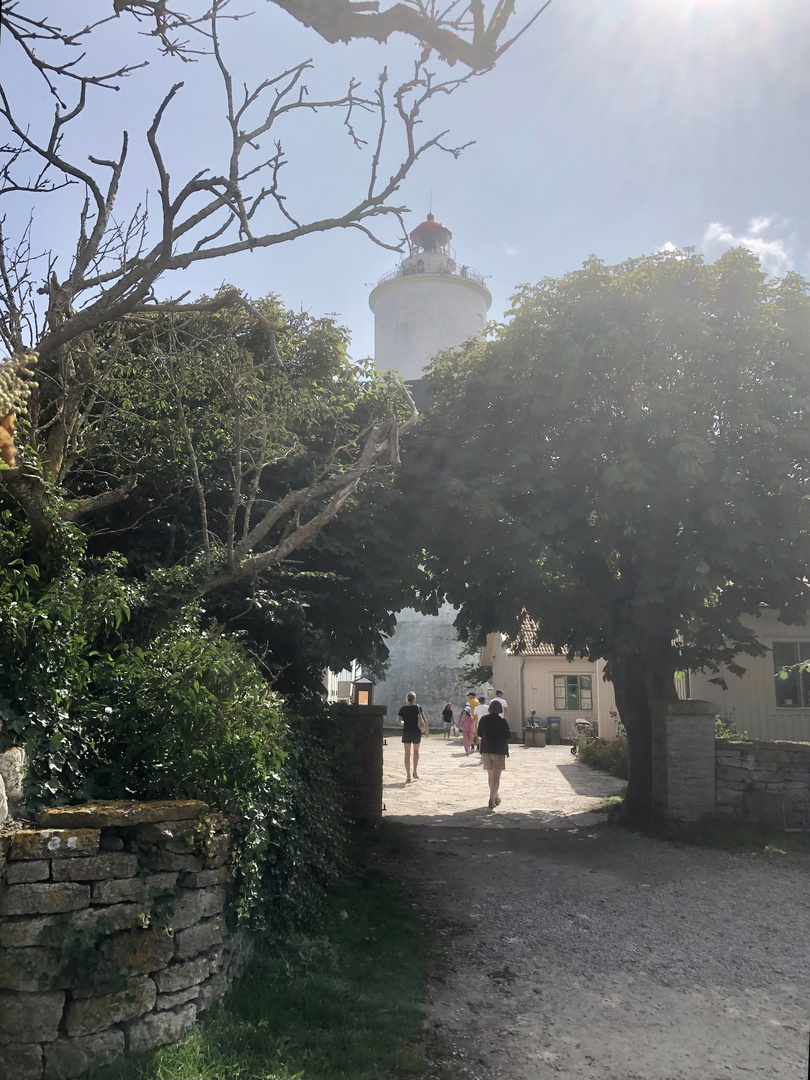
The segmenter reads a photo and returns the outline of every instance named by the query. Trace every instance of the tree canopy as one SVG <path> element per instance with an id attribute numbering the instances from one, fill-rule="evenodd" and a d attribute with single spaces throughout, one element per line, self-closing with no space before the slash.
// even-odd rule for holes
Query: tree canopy
<path id="1" fill-rule="evenodd" d="M 537 622 L 539 638 L 570 657 L 604 658 L 630 743 L 630 810 L 650 808 L 651 703 L 674 696 L 674 673 L 683 669 L 742 671 L 734 657 L 765 651 L 742 618 L 770 605 L 788 622 L 803 622 L 808 608 L 806 569 L 810 562 L 810 428 L 810 299 L 807 282 L 794 274 L 769 283 L 752 254 L 736 249 L 709 266 L 693 253 L 662 253 L 610 267 L 592 257 L 580 271 L 520 288 L 506 322 L 494 330 L 491 341 L 439 357 L 429 374 L 435 402 L 407 470 L 415 507 L 421 504 L 435 587 L 460 607 L 459 622 L 480 632 L 503 631 L 519 646 L 527 615 Z"/>

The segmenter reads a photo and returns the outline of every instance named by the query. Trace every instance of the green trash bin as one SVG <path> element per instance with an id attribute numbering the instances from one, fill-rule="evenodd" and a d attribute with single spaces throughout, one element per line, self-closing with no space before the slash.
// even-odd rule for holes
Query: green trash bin
<path id="1" fill-rule="evenodd" d="M 558 717 L 547 717 L 548 733 L 547 741 L 549 745 L 560 745 L 561 741 L 561 719 Z"/>

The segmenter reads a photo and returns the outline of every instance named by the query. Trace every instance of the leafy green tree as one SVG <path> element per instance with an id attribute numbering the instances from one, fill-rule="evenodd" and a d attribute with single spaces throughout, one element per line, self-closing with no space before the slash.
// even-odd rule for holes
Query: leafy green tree
<path id="1" fill-rule="evenodd" d="M 271 296 L 252 305 L 273 328 L 272 336 L 244 311 L 144 317 L 118 326 L 104 342 L 106 378 L 99 390 L 87 434 L 71 469 L 72 505 L 93 507 L 90 552 L 102 556 L 114 550 L 127 558 L 127 575 L 152 584 L 153 605 L 137 612 L 138 631 L 146 636 L 196 595 L 204 598 L 205 612 L 232 631 L 244 632 L 265 670 L 283 693 L 315 689 L 325 664 L 340 669 L 355 658 L 372 665 L 384 660 L 383 632 L 388 632 L 419 569 L 390 513 L 396 500 L 389 461 L 368 467 L 328 531 L 307 532 L 309 491 L 334 481 L 341 486 L 357 449 L 377 422 L 401 410 L 403 397 L 371 367 L 348 362 L 345 331 L 331 320 L 289 313 Z M 257 526 L 298 491 L 303 497 L 256 540 Z M 298 535 L 294 566 L 276 554 Z M 112 476 L 121 499 L 104 504 Z"/>
<path id="2" fill-rule="evenodd" d="M 674 673 L 682 669 L 743 672 L 734 658 L 765 651 L 744 619 L 768 604 L 789 624 L 804 621 L 808 609 L 807 567 L 810 563 L 810 427 L 810 300 L 807 283 L 795 274 L 769 284 L 752 254 L 736 249 L 709 266 L 692 253 L 663 253 L 610 267 L 593 257 L 577 272 L 519 290 L 506 323 L 496 329 L 490 342 L 441 356 L 431 371 L 435 405 L 408 465 L 407 486 L 432 558 L 435 587 L 461 608 L 459 622 L 480 631 L 503 631 L 519 643 L 527 614 L 537 621 L 539 638 L 569 657 L 604 658 L 629 742 L 628 810 L 639 815 L 651 808 L 651 707 L 654 700 L 675 698 Z"/>

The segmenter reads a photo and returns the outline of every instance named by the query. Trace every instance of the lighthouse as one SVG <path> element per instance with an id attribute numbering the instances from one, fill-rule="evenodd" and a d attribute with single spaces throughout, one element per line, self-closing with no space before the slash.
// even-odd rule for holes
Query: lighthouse
<path id="1" fill-rule="evenodd" d="M 419 408 L 425 408 L 428 403 L 423 387 L 424 369 L 431 358 L 444 349 L 456 347 L 483 332 L 492 298 L 481 274 L 468 264 L 460 264 L 450 243 L 453 234 L 431 214 L 409 234 L 409 252 L 396 268 L 381 278 L 368 297 L 375 321 L 375 362 L 381 370 L 394 370 L 409 386 Z M 391 662 L 385 679 L 375 690 L 376 703 L 386 705 L 390 724 L 410 690 L 414 690 L 432 725 L 438 725 L 443 706 L 450 701 L 456 715 L 468 688 L 460 680 L 465 663 L 453 624 L 456 611 L 447 603 L 436 616 L 425 616 L 411 609 L 398 613 L 395 634 L 387 640 Z"/>
<path id="2" fill-rule="evenodd" d="M 480 273 L 467 264 L 459 265 L 450 243 L 453 234 L 431 214 L 409 234 L 410 251 L 397 268 L 382 277 L 369 296 L 369 303 L 375 319 L 375 358 L 378 369 L 394 369 L 406 383 L 421 382 L 426 361 L 444 349 L 455 347 L 483 331 L 492 298 Z"/>

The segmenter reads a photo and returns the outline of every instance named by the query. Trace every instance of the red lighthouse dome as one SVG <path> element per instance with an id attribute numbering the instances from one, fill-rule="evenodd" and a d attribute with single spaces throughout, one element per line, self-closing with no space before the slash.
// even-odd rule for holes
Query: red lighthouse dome
<path id="1" fill-rule="evenodd" d="M 438 252 L 445 253 L 447 245 L 452 238 L 452 232 L 436 220 L 433 214 L 429 213 L 426 220 L 417 226 L 410 234 L 412 252 Z"/>

